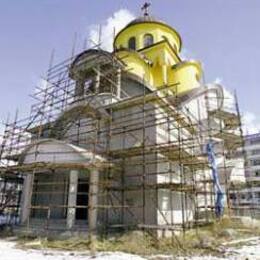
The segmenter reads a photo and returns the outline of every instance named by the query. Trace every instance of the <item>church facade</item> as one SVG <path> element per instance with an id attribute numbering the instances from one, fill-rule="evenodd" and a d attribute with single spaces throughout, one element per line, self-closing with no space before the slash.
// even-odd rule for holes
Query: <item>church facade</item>
<path id="1" fill-rule="evenodd" d="M 208 157 L 206 147 L 209 142 L 214 143 L 214 150 L 218 157 L 218 173 L 224 194 L 231 180 L 232 154 L 242 144 L 239 129 L 239 117 L 235 110 L 231 108 L 222 86 L 214 83 L 210 84 L 203 83 L 203 70 L 199 61 L 181 59 L 182 40 L 177 31 L 167 24 L 152 17 L 147 12 L 142 16 L 132 21 L 116 35 L 112 52 L 104 51 L 98 47 L 86 50 L 64 63 L 54 66 L 49 70 L 44 89 L 39 90 L 40 103 L 32 109 L 32 115 L 25 126 L 19 126 L 20 131 L 16 149 L 8 149 L 7 143 L 3 145 L 2 159 L 7 161 L 7 166 L 1 168 L 1 173 L 12 173 L 23 177 L 23 181 L 19 213 L 19 226 L 40 233 L 47 230 L 78 232 L 100 233 L 115 230 L 141 229 L 168 235 L 175 230 L 184 230 L 199 224 L 208 223 L 214 218 L 216 196 L 211 167 Z M 13 135 L 17 136 L 18 131 L 14 131 Z M 230 166 L 225 168 L 225 162 Z"/>

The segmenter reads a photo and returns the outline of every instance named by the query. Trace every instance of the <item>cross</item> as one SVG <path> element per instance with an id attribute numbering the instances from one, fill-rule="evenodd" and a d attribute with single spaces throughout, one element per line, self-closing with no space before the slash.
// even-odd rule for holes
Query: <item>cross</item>
<path id="1" fill-rule="evenodd" d="M 143 12 L 144 10 L 144 16 L 149 16 L 148 9 L 151 5 L 151 3 L 145 2 L 141 9 Z"/>

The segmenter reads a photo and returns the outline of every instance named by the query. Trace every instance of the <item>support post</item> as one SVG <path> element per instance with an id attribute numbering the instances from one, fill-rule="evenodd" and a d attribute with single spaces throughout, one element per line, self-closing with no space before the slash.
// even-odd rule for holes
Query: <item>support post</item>
<path id="1" fill-rule="evenodd" d="M 121 71 L 120 67 L 117 71 L 117 96 L 120 100 L 121 94 Z"/>
<path id="2" fill-rule="evenodd" d="M 32 186 L 33 178 L 32 174 L 27 174 L 25 178 L 23 188 L 21 200 L 21 222 L 22 224 L 26 222 L 29 216 L 30 209 L 29 208 L 31 203 L 32 193 L 31 188 L 32 190 L 33 184 Z"/>
<path id="3" fill-rule="evenodd" d="M 95 92 L 96 94 L 100 92 L 100 82 L 101 78 L 100 67 L 99 65 L 96 71 L 95 84 L 94 88 L 95 86 Z"/>
<path id="4" fill-rule="evenodd" d="M 163 84 L 165 84 L 165 86 L 168 82 L 167 67 L 166 65 L 162 65 L 162 70 L 163 80 Z"/>
<path id="5" fill-rule="evenodd" d="M 68 201 L 67 220 L 67 228 L 70 229 L 74 226 L 75 222 L 76 211 L 77 195 L 78 177 L 78 171 L 76 170 L 71 170 L 70 173 L 69 180 L 69 184 Z"/>
<path id="6" fill-rule="evenodd" d="M 84 96 L 84 87 L 85 83 L 83 79 L 79 78 L 76 82 L 75 93 L 75 99 L 79 99 L 77 98 Z"/>
<path id="7" fill-rule="evenodd" d="M 97 229 L 97 221 L 98 207 L 97 209 L 98 201 L 98 188 L 99 176 L 99 172 L 97 169 L 93 169 L 90 171 L 89 184 L 89 196 L 88 215 L 89 233 L 89 237 L 90 241 L 92 241 L 96 239 Z"/>

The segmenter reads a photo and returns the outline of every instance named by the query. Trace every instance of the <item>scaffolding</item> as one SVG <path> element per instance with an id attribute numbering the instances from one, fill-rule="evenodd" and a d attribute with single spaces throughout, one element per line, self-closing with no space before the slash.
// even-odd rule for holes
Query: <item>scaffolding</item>
<path id="1" fill-rule="evenodd" d="M 149 89 L 144 79 L 135 79 L 129 70 L 124 66 L 124 57 L 120 60 L 114 55 L 97 48 L 85 51 L 49 68 L 46 77 L 42 81 L 45 85 L 37 88 L 33 98 L 37 101 L 32 105 L 29 117 L 20 119 L 17 112 L 13 122 L 6 121 L 0 153 L 1 169 L 1 177 L 5 183 L 10 181 L 9 175 L 21 186 L 21 180 L 30 179 L 30 192 L 26 194 L 30 201 L 28 205 L 29 213 L 25 224 L 28 229 L 41 226 L 45 230 L 64 230 L 69 228 L 59 220 L 59 226 L 54 220 L 61 215 L 65 222 L 68 212 L 74 211 L 83 218 L 87 218 L 87 210 L 99 216 L 102 220 L 98 228 L 104 235 L 111 231 L 135 229 L 144 230 L 152 235 L 178 232 L 209 223 L 214 219 L 215 193 L 210 172 L 210 166 L 205 149 L 206 144 L 211 140 L 219 147 L 217 152 L 223 156 L 223 162 L 219 168 L 224 174 L 222 182 L 225 186 L 225 192 L 228 198 L 230 183 L 228 173 L 230 167 L 224 162 L 233 157 L 237 148 L 243 145 L 241 134 L 233 131 L 241 127 L 237 101 L 235 108 L 232 112 L 217 107 L 211 108 L 211 102 L 219 102 L 218 97 L 210 95 L 210 90 L 204 89 L 204 102 L 207 116 L 202 119 L 200 103 L 197 107 L 196 116 L 182 104 L 186 96 L 178 93 L 178 82 L 172 86 L 165 85 L 153 90 Z M 80 170 L 82 176 L 77 185 L 78 192 L 76 205 L 70 205 L 68 198 L 71 184 L 70 171 Z M 59 144 L 68 143 L 74 150 L 58 150 L 42 151 L 42 143 L 58 140 Z M 84 162 L 57 162 L 56 158 L 62 157 L 71 158 L 75 154 L 86 155 L 86 150 L 92 159 Z M 143 88 L 138 94 L 129 94 L 125 88 L 127 79 L 135 80 Z M 98 169 L 101 173 L 96 184 L 89 180 L 91 169 Z M 74 228 L 78 230 L 88 230 L 86 221 L 81 219 Z M 21 213 L 19 196 L 15 210 L 17 218 Z M 40 161 L 43 155 L 53 157 L 52 161 Z M 83 73 L 92 80 L 81 82 Z M 174 214 L 176 207 L 181 214 L 178 219 Z M 99 197 L 97 201 L 89 199 L 93 194 Z M 164 196 L 169 199 L 165 203 L 160 199 Z M 228 214 L 231 208 L 227 198 Z M 37 217 L 42 220 L 37 222 Z"/>

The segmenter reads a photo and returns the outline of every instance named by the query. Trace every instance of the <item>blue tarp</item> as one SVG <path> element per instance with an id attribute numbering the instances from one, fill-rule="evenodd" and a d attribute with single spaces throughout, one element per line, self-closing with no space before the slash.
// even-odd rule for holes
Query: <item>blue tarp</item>
<path id="1" fill-rule="evenodd" d="M 223 215 L 224 209 L 224 192 L 223 192 L 219 182 L 219 178 L 217 168 L 216 162 L 213 145 L 210 141 L 207 145 L 207 149 L 208 159 L 211 166 L 212 171 L 212 175 L 215 192 L 216 197 L 215 204 L 215 213 L 217 217 L 221 217 Z"/>

